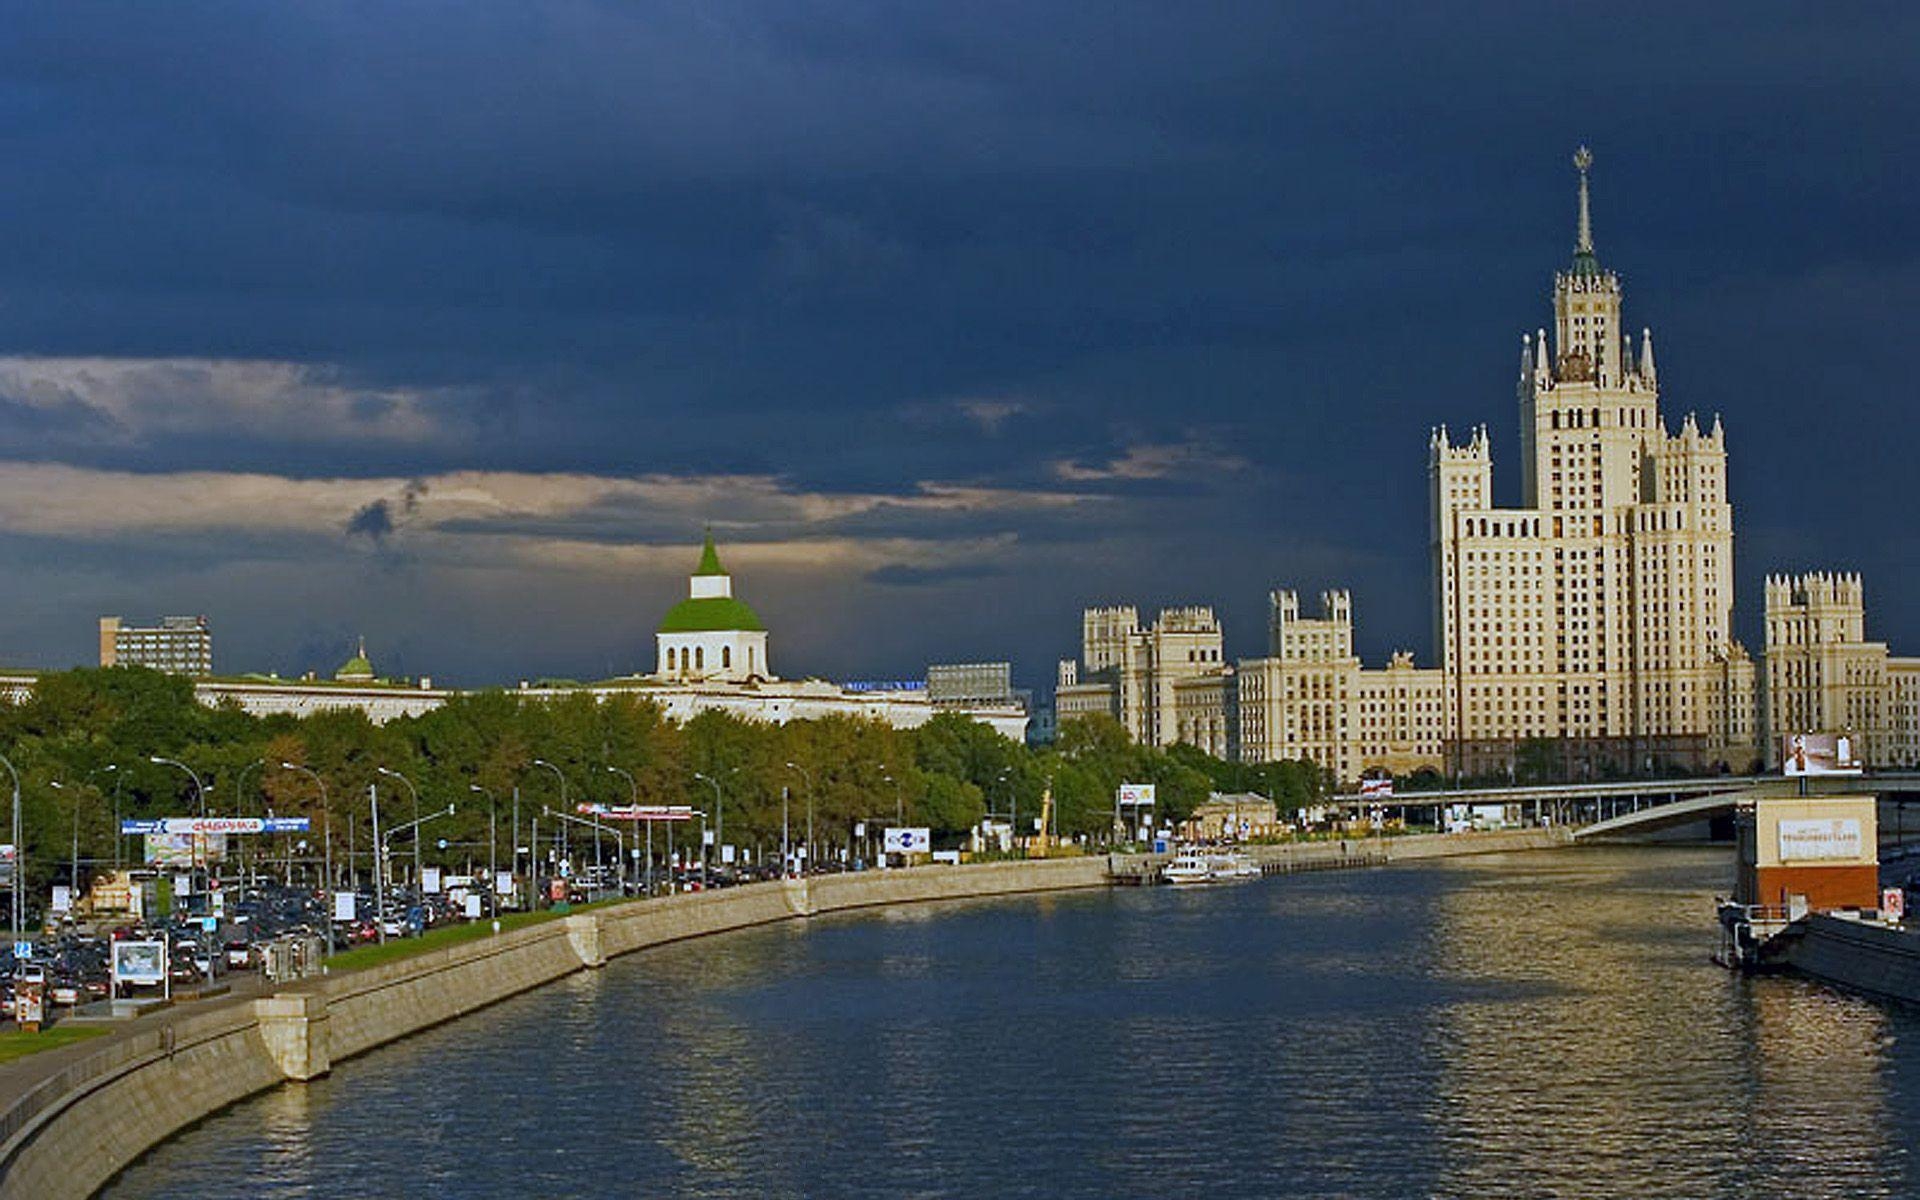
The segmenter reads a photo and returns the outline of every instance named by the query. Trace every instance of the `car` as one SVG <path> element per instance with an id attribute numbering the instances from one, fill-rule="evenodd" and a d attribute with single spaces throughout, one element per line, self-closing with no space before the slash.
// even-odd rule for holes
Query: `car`
<path id="1" fill-rule="evenodd" d="M 252 944 L 243 940 L 228 941 L 225 946 L 225 957 L 228 970 L 244 970 L 252 966 L 255 959 L 255 952 Z"/>

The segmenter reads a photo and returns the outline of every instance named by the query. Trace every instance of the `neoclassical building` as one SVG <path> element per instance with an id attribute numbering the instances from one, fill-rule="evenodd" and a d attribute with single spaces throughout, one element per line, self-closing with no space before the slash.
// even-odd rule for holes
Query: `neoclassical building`
<path id="1" fill-rule="evenodd" d="M 705 540 L 699 563 L 689 580 L 689 596 L 668 610 L 657 629 L 657 677 L 667 680 L 737 682 L 773 678 L 767 655 L 768 632 L 751 606 L 733 596 L 731 575 L 722 567 L 710 532 Z"/>
<path id="2" fill-rule="evenodd" d="M 1765 666 L 1766 762 L 1778 765 L 1781 738 L 1805 732 L 1849 733 L 1863 761 L 1873 767 L 1920 767 L 1920 659 L 1891 656 L 1887 643 L 1867 640 L 1863 583 L 1857 574 L 1811 573 L 1795 576 L 1769 576 L 1765 586 Z"/>

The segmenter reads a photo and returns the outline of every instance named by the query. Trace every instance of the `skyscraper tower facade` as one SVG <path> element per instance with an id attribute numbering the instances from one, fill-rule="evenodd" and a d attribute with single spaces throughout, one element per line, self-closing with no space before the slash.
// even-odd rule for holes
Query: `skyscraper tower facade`
<path id="1" fill-rule="evenodd" d="M 1636 342 L 1625 332 L 1620 277 L 1600 264 L 1593 243 L 1588 173 L 1593 159 L 1584 146 L 1574 157 L 1579 177 L 1576 243 L 1570 266 L 1556 274 L 1552 293 L 1553 331 L 1523 336 L 1517 385 L 1522 455 L 1521 506 L 1504 509 L 1493 505 L 1491 441 L 1484 427 L 1458 447 L 1441 427 L 1430 439 L 1435 638 L 1444 678 L 1448 755 L 1454 770 L 1474 775 L 1511 763 L 1520 741 L 1552 738 L 1571 775 L 1657 765 L 1746 768 L 1755 756 L 1754 666 L 1731 633 L 1733 514 L 1727 498 L 1725 433 L 1717 416 L 1704 432 L 1691 413 L 1670 433 L 1663 415 L 1650 330 Z"/>

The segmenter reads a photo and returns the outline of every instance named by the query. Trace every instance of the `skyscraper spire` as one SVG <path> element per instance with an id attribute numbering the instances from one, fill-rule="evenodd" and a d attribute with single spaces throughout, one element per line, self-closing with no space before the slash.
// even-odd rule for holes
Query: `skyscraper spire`
<path id="1" fill-rule="evenodd" d="M 1573 161 L 1579 174 L 1579 193 L 1576 247 L 1573 260 L 1573 272 L 1579 275 L 1594 275 L 1600 272 L 1593 248 L 1588 175 L 1593 157 L 1589 148 L 1583 144 L 1574 152 Z"/>

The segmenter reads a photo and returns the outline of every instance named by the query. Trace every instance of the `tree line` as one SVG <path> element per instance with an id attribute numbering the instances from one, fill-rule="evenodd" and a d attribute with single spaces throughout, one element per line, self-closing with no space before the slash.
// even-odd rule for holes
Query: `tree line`
<path id="1" fill-rule="evenodd" d="M 941 714 L 916 730 L 839 716 L 769 726 L 712 710 L 677 724 L 642 693 L 527 700 L 502 690 L 464 694 L 429 712 L 376 726 L 357 709 L 254 717 L 231 703 L 211 708 L 196 701 L 191 680 L 140 668 L 114 667 L 45 674 L 29 698 L 0 707 L 0 750 L 20 772 L 27 881 L 35 888 L 66 877 L 76 844 L 82 864 L 114 861 L 116 819 L 210 814 L 308 817 L 313 859 L 329 819 L 336 865 L 353 842 L 365 871 L 372 839 L 368 787 L 379 785 L 384 826 L 412 819 L 414 797 L 381 769 L 406 777 L 426 812 L 454 804 L 455 814 L 428 827 L 421 851 L 425 863 L 450 867 L 487 859 L 490 809 L 501 863 L 511 861 L 509 810 L 516 792 L 523 823 L 547 807 L 570 812 L 579 803 L 686 805 L 709 812 L 729 843 L 778 853 L 784 816 L 796 845 L 804 838 L 809 808 L 820 858 L 853 843 L 855 823 L 927 825 L 939 844 L 953 844 L 989 814 L 1029 831 L 1050 785 L 1060 834 L 1104 839 L 1111 831 L 1114 793 L 1121 782 L 1156 784 L 1159 816 L 1179 822 L 1212 792 L 1261 792 L 1287 812 L 1325 798 L 1330 780 L 1310 762 L 1231 764 L 1184 744 L 1162 750 L 1134 745 L 1118 722 L 1100 715 L 1065 722 L 1052 746 L 1030 749 L 958 714 Z M 662 833 L 687 850 L 698 842 L 694 825 Z M 155 757 L 187 764 L 205 791 L 198 797 L 188 773 Z"/>

